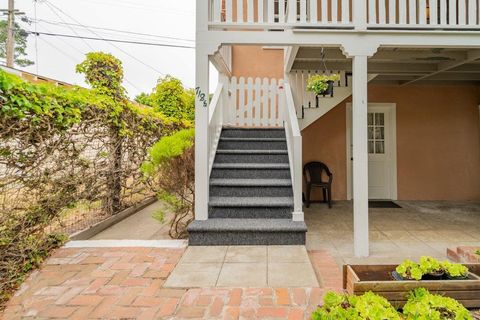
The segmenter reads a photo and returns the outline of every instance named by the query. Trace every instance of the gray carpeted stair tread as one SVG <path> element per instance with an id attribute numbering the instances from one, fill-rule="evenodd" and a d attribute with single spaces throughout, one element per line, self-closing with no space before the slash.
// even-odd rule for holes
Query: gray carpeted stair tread
<path id="1" fill-rule="evenodd" d="M 307 227 L 305 222 L 298 222 L 288 219 L 207 219 L 209 220 L 202 221 L 196 220 L 191 223 L 188 228 L 189 232 L 197 232 L 201 231 L 214 232 L 307 232 Z"/>
<path id="2" fill-rule="evenodd" d="M 214 169 L 290 169 L 290 167 L 288 163 L 214 163 L 213 166 Z"/>
<path id="3" fill-rule="evenodd" d="M 211 197 L 209 203 L 210 206 L 217 207 L 293 207 L 293 197 Z"/>
<path id="4" fill-rule="evenodd" d="M 291 179 L 210 179 L 210 185 L 215 186 L 243 187 L 279 187 L 277 186 L 283 187 L 292 186 L 292 183 Z"/>
<path id="5" fill-rule="evenodd" d="M 284 138 L 245 138 L 227 137 L 222 137 L 221 136 L 220 141 L 239 142 L 285 142 L 288 141 Z"/>
<path id="6" fill-rule="evenodd" d="M 266 154 L 281 154 L 283 155 L 288 154 L 288 150 L 243 150 L 239 149 L 241 150 L 217 150 L 217 154 L 261 154 L 259 155 Z"/>

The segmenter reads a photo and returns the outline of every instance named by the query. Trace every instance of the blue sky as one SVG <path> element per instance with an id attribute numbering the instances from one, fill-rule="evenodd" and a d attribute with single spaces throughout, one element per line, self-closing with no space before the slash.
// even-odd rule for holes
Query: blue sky
<path id="1" fill-rule="evenodd" d="M 195 0 L 37 0 L 36 21 L 34 0 L 16 0 L 16 7 L 37 23 L 28 24 L 22 23 L 23 27 L 28 30 L 41 32 L 136 41 L 154 43 L 175 44 L 193 46 L 195 38 Z M 84 85 L 82 76 L 75 73 L 75 65 L 83 60 L 84 54 L 92 50 L 110 52 L 123 61 L 127 81 L 123 83 L 132 97 L 142 91 L 150 91 L 159 77 L 170 74 L 182 80 L 185 86 L 194 88 L 195 49 L 174 48 L 115 43 L 115 48 L 109 42 L 56 37 L 41 35 L 37 39 L 38 57 L 36 53 L 34 36 L 29 37 L 28 53 L 31 60 L 38 61 L 37 65 L 24 69 L 31 72 L 57 79 L 75 84 Z M 155 35 L 149 36 L 91 28 L 87 29 L 81 26 L 113 29 L 131 32 Z M 7 0 L 0 0 L 0 8 L 7 8 Z M 216 75 L 212 74 L 212 86 L 216 81 Z M 185 40 L 175 40 L 171 37 Z"/>

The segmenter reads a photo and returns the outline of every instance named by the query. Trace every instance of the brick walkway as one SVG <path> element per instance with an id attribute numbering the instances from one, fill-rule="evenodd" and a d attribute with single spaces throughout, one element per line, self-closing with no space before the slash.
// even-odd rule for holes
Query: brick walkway
<path id="1" fill-rule="evenodd" d="M 306 319 L 321 301 L 324 293 L 330 289 L 339 290 L 341 283 L 341 274 L 333 259 L 324 251 L 309 252 L 319 280 L 323 284 L 323 288 L 207 288 L 175 289 L 164 288 L 163 283 L 175 266 L 184 250 L 148 248 L 135 248 L 67 249 L 63 248 L 56 251 L 40 270 L 34 272 L 9 302 L 3 316 L 7 319 L 168 319 L 200 318 L 209 319 L 260 319 L 264 318 Z"/>

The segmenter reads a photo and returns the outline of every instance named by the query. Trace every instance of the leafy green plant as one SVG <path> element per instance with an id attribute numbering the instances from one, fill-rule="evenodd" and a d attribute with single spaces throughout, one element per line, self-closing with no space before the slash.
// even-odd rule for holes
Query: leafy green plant
<path id="1" fill-rule="evenodd" d="M 476 254 L 480 256 L 480 249 L 479 249 L 475 251 L 475 255 Z"/>
<path id="2" fill-rule="evenodd" d="M 312 320 L 331 320 L 335 319 L 342 320 L 358 320 L 362 319 L 377 320 L 392 320 L 401 319 L 398 313 L 388 301 L 384 298 L 371 292 L 367 292 L 361 296 L 351 296 L 339 294 L 332 292 L 328 292 L 324 298 L 324 304 L 312 314 Z"/>
<path id="3" fill-rule="evenodd" d="M 472 317 L 469 311 L 461 304 L 457 301 L 451 298 L 432 294 L 427 290 L 423 288 L 419 288 L 412 291 L 409 295 L 408 301 L 403 308 L 403 314 L 407 320 L 471 320 Z"/>
<path id="4" fill-rule="evenodd" d="M 307 87 L 306 89 L 307 91 L 315 93 L 316 95 L 320 95 L 324 93 L 328 88 L 328 83 L 332 81 L 338 81 L 341 77 L 337 74 L 333 74 L 329 75 L 314 75 L 310 77 L 309 78 L 307 82 Z"/>
<path id="5" fill-rule="evenodd" d="M 443 266 L 439 261 L 432 257 L 424 256 L 423 255 L 420 259 L 419 265 L 421 272 L 422 270 L 423 275 L 430 274 L 443 274 L 444 270 Z"/>
<path id="6" fill-rule="evenodd" d="M 164 78 L 160 78 L 156 86 L 151 94 L 142 93 L 135 98 L 136 102 L 153 107 L 156 111 L 160 112 L 166 116 L 175 119 L 185 119 L 193 122 L 195 115 L 195 95 L 193 91 L 185 89 L 181 81 L 178 79 L 171 76 L 167 76 Z"/>
<path id="7" fill-rule="evenodd" d="M 467 309 L 457 301 L 450 298 L 432 294 L 427 290 L 423 288 L 419 288 L 410 292 L 408 296 L 408 300 L 401 312 L 395 309 L 385 298 L 371 292 L 368 292 L 360 296 L 339 294 L 334 292 L 328 292 L 324 297 L 324 304 L 317 309 L 312 315 L 312 320 L 416 320 L 473 320 L 471 315 Z"/>
<path id="8" fill-rule="evenodd" d="M 183 238 L 187 237 L 187 226 L 193 220 L 194 212 L 194 129 L 185 129 L 163 138 L 155 144 L 149 151 L 149 159 L 143 163 L 141 169 L 150 186 L 157 194 L 159 199 L 168 204 L 173 213 L 173 217 L 170 223 L 170 231 L 169 233 L 172 238 Z"/>
<path id="9" fill-rule="evenodd" d="M 408 259 L 407 259 L 398 266 L 397 266 L 395 271 L 404 278 L 406 279 L 413 280 L 421 280 L 423 274 L 422 270 L 418 264 Z"/>
<path id="10" fill-rule="evenodd" d="M 448 261 L 444 261 L 443 263 L 442 261 L 442 266 L 447 274 L 449 276 L 453 278 L 464 278 L 468 276 L 469 271 L 467 267 L 461 264 L 456 263 L 452 263 Z"/>

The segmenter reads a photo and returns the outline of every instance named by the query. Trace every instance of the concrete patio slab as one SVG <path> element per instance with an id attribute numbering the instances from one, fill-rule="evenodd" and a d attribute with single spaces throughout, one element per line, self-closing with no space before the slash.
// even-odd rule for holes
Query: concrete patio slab
<path id="1" fill-rule="evenodd" d="M 225 258 L 225 263 L 240 262 L 261 262 L 266 263 L 267 259 L 267 247 L 263 246 L 236 246 L 232 247 L 229 247 Z"/>
<path id="2" fill-rule="evenodd" d="M 199 247 L 195 246 L 188 248 L 177 266 L 165 283 L 165 287 L 179 288 L 205 286 L 220 287 L 285 287 L 318 287 L 319 283 L 305 247 L 301 246 L 239 246 Z M 201 279 L 202 274 L 205 278 Z"/>
<path id="3" fill-rule="evenodd" d="M 315 275 L 314 271 L 310 262 L 302 263 L 278 263 L 272 262 L 268 264 L 268 284 L 273 287 L 314 287 L 318 286 L 318 281 Z"/>
<path id="4" fill-rule="evenodd" d="M 250 287 L 267 287 L 267 263 L 265 262 L 257 263 L 259 262 L 241 262 L 239 263 L 224 263 L 220 272 L 216 286 L 219 287 L 243 287 L 247 286 Z"/>
<path id="5" fill-rule="evenodd" d="M 165 283 L 165 287 L 187 288 L 194 287 L 211 287 L 216 285 L 220 271 L 222 267 L 222 263 L 188 263 L 184 262 L 178 264 Z"/>
<path id="6" fill-rule="evenodd" d="M 352 203 L 347 201 L 334 202 L 333 208 L 329 209 L 323 204 L 313 204 L 311 208 L 305 208 L 305 219 L 308 227 L 307 240 L 307 250 L 328 250 L 336 260 L 339 265 L 361 263 L 399 263 L 407 258 L 418 259 L 425 254 L 440 259 L 446 259 L 446 248 L 465 245 L 470 246 L 480 246 L 480 202 L 415 201 L 395 201 L 403 208 L 397 209 L 385 208 L 369 209 L 370 240 L 370 258 L 355 258 L 353 250 L 353 216 Z"/>

